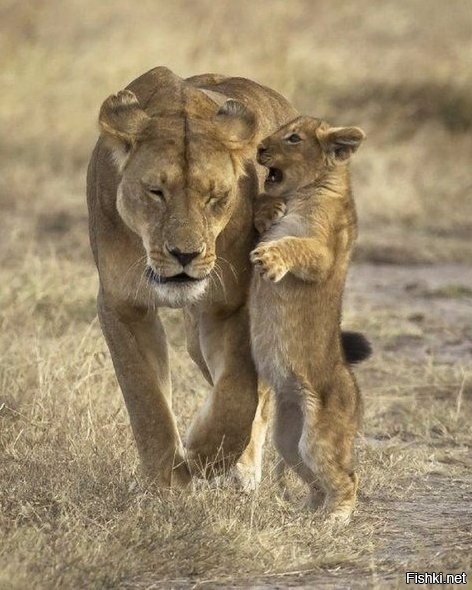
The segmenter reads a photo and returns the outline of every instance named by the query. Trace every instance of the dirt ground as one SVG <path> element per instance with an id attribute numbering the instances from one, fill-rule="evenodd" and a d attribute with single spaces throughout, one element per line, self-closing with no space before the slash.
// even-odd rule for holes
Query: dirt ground
<path id="1" fill-rule="evenodd" d="M 295 502 L 286 502 L 278 496 L 273 478 L 274 452 L 268 443 L 263 483 L 257 495 L 243 495 L 227 483 L 196 483 L 189 495 L 165 494 L 146 488 L 137 471 L 136 451 L 108 355 L 93 312 L 95 281 L 88 263 L 83 267 L 37 262 L 32 265 L 36 277 L 26 289 L 30 266 L 13 279 L 3 272 L 2 333 L 17 336 L 3 339 L 2 364 L 0 530 L 0 589 L 46 588 L 357 588 L 402 588 L 406 571 L 470 572 L 472 535 L 471 427 L 472 419 L 471 348 L 472 268 L 461 264 L 399 266 L 358 263 L 352 266 L 346 299 L 345 326 L 364 330 L 372 340 L 375 355 L 356 370 L 365 400 L 365 423 L 357 448 L 361 483 L 358 509 L 347 528 L 332 528 L 301 507 L 303 496 L 299 482 L 292 480 Z M 171 349 L 175 403 L 182 431 L 209 389 L 186 354 L 180 312 L 170 309 L 164 313 Z"/>
<path id="2" fill-rule="evenodd" d="M 379 483 L 361 491 L 358 511 L 349 528 L 368 523 L 370 527 L 361 559 L 314 568 L 306 567 L 295 573 L 289 571 L 238 579 L 215 580 L 187 583 L 190 588 L 366 588 L 407 587 L 404 574 L 408 571 L 470 572 L 472 548 L 472 455 L 471 450 L 472 386 L 471 382 L 472 326 L 472 267 L 459 264 L 445 264 L 430 266 L 405 266 L 358 264 L 351 271 L 346 302 L 345 324 L 364 329 L 371 336 L 375 352 L 374 357 L 357 371 L 365 397 L 366 423 L 360 443 L 361 468 L 364 473 L 369 470 L 369 459 L 382 457 L 384 472 Z M 176 587 L 185 587 L 184 580 L 176 581 Z M 418 382 L 418 375 L 423 375 L 424 382 Z M 398 473 L 396 466 L 405 463 Z M 349 529 L 339 534 L 350 535 Z"/>
<path id="3" fill-rule="evenodd" d="M 258 0 L 173 0 L 94 2 L 90 0 L 3 0 L 0 4 L 0 350 L 0 590 L 204 588 L 404 588 L 405 570 L 472 574 L 472 167 L 472 14 L 469 0 L 356 0 Z M 183 77 L 209 71 L 249 77 L 282 92 L 303 113 L 323 117 L 337 125 L 359 125 L 368 135 L 352 164 L 354 191 L 360 222 L 359 237 L 346 295 L 344 326 L 365 332 L 373 343 L 374 356 L 355 370 L 365 399 L 365 418 L 358 444 L 360 493 L 358 509 L 346 529 L 331 528 L 317 516 L 302 509 L 303 488 L 292 478 L 294 502 L 279 498 L 273 476 L 274 451 L 268 442 L 263 481 L 257 494 L 243 495 L 225 481 L 195 483 L 187 495 L 150 489 L 139 475 L 137 456 L 125 408 L 96 316 L 97 275 L 89 251 L 85 199 L 85 169 L 97 135 L 97 116 L 101 101 L 156 65 L 166 65 Z M 209 390 L 186 352 L 180 312 L 166 309 L 163 313 L 171 346 L 174 405 L 182 434 Z"/>
<path id="4" fill-rule="evenodd" d="M 380 361 L 375 358 L 358 372 L 364 390 L 368 417 L 362 441 L 363 452 L 376 448 L 395 453 L 391 457 L 400 461 L 403 454 L 424 454 L 425 464 L 415 473 L 413 468 L 395 483 L 403 489 L 400 498 L 381 487 L 362 494 L 356 521 L 375 519 L 378 525 L 369 540 L 371 550 L 364 560 L 345 568 L 339 565 L 326 572 L 303 572 L 297 575 L 276 576 L 254 580 L 254 588 L 323 588 L 406 587 L 404 573 L 408 571 L 470 572 L 472 548 L 472 484 L 471 419 L 472 291 L 472 268 L 464 265 L 409 266 L 373 265 L 362 264 L 352 269 L 347 307 L 363 318 L 389 318 L 374 337 L 375 356 L 382 358 L 396 376 L 394 384 L 370 366 Z M 425 383 L 418 387 L 411 383 L 411 375 L 435 364 L 443 371 L 458 371 L 463 381 Z M 388 430 L 379 432 L 374 426 L 380 407 L 390 416 Z M 452 424 L 457 424 L 461 416 L 464 420 L 464 438 L 458 436 Z M 424 423 L 418 432 L 410 425 L 410 421 Z M 245 587 L 243 582 L 233 587 Z M 431 415 L 431 408 L 439 410 Z"/>

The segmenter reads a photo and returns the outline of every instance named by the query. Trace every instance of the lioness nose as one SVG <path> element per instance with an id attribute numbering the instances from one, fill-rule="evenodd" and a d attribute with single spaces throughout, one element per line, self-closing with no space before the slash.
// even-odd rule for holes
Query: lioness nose
<path id="1" fill-rule="evenodd" d="M 169 253 L 173 256 L 179 261 L 182 266 L 186 266 L 189 263 L 201 253 L 203 249 L 197 251 L 189 252 L 184 252 L 177 248 L 167 247 Z"/>

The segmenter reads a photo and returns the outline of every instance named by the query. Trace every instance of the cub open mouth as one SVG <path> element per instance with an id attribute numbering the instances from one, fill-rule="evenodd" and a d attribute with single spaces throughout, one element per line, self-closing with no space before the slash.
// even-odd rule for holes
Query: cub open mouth
<path id="1" fill-rule="evenodd" d="M 198 282 L 205 279 L 200 279 L 190 276 L 183 272 L 169 277 L 159 276 L 152 268 L 148 267 L 146 269 L 146 275 L 149 281 L 159 284 L 174 283 L 183 283 Z"/>
<path id="2" fill-rule="evenodd" d="M 281 170 L 277 168 L 271 167 L 270 166 L 266 180 L 267 183 L 274 184 L 282 182 L 283 178 L 283 174 Z"/>

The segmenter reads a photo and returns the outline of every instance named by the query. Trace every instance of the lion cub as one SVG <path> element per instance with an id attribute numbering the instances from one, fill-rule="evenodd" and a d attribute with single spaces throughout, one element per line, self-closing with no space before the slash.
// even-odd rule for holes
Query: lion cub
<path id="1" fill-rule="evenodd" d="M 356 213 L 351 191 L 348 165 L 350 157 L 365 137 L 363 131 L 357 127 L 335 128 L 316 118 L 299 117 L 264 140 L 258 148 L 258 161 L 269 169 L 264 192 L 256 202 L 255 225 L 262 234 L 258 245 L 250 255 L 256 270 L 252 279 L 250 305 L 252 349 L 259 375 L 274 389 L 276 401 L 274 434 L 275 444 L 284 461 L 300 475 L 310 488 L 309 503 L 315 508 L 323 504 L 323 510 L 342 520 L 348 520 L 355 504 L 357 483 L 353 462 L 353 445 L 361 414 L 360 392 L 343 352 L 340 327 L 343 290 L 353 243 L 357 234 Z M 279 473 L 282 478 L 284 462 Z"/>

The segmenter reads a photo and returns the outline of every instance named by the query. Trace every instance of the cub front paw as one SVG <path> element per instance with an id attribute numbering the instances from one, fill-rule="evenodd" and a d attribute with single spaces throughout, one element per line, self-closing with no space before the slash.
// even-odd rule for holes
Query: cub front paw
<path id="1" fill-rule="evenodd" d="M 284 260 L 279 248 L 276 244 L 269 242 L 258 246 L 251 252 L 250 257 L 251 262 L 255 265 L 256 270 L 261 274 L 262 278 L 274 282 L 278 282 L 285 276 L 288 271 L 288 268 Z"/>
<path id="2" fill-rule="evenodd" d="M 254 219 L 254 225 L 257 231 L 261 234 L 268 230 L 275 223 L 285 215 L 286 211 L 286 205 L 284 201 L 277 199 L 273 199 L 269 202 L 266 202 L 258 207 L 255 212 Z"/>

